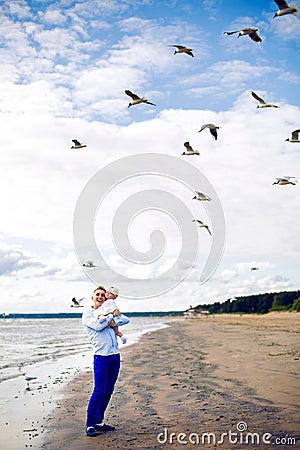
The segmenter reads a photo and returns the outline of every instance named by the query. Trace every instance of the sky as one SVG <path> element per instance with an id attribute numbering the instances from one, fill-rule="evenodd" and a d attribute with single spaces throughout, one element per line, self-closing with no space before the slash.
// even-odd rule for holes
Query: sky
<path id="1" fill-rule="evenodd" d="M 174 0 L 59 0 L 12 0 L 0 3 L 0 40 L 1 64 L 0 81 L 1 153 L 0 312 L 72 312 L 71 297 L 84 298 L 88 303 L 96 284 L 119 286 L 120 290 L 118 301 L 121 311 L 154 311 L 185 310 L 191 305 L 223 301 L 236 296 L 299 289 L 300 239 L 299 184 L 282 186 L 273 184 L 278 176 L 300 177 L 300 144 L 286 141 L 300 125 L 299 91 L 300 18 L 293 15 L 272 18 L 278 8 L 274 1 Z M 247 36 L 225 35 L 224 31 L 234 31 L 250 26 L 258 27 L 262 43 L 256 43 Z M 142 104 L 130 107 L 126 89 L 146 98 L 157 106 Z M 280 108 L 259 109 L 251 91 Z M 201 126 L 208 123 L 219 125 L 217 141 L 213 140 L 207 128 L 198 134 Z M 172 45 L 184 45 L 193 49 L 194 58 L 184 54 L 175 54 Z M 200 152 L 199 156 L 182 156 L 186 140 Z M 211 201 L 193 200 L 196 190 L 211 196 Z M 74 138 L 87 146 L 79 150 L 70 149 Z M 205 228 L 196 227 L 195 218 L 210 226 L 212 237 Z M 95 262 L 96 268 L 84 268 L 83 263 L 89 259 Z"/>

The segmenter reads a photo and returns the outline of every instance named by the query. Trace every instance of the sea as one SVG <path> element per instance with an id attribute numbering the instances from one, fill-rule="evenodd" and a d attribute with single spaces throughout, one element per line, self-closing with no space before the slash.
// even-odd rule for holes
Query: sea
<path id="1" fill-rule="evenodd" d="M 45 424 L 50 413 L 59 406 L 59 402 L 63 395 L 63 387 L 73 379 L 76 375 L 85 371 L 92 371 L 93 363 L 93 355 L 91 345 L 87 334 L 82 325 L 80 317 L 72 318 L 39 318 L 14 318 L 8 317 L 0 318 L 0 442 L 5 442 L 4 450 L 19 450 L 29 447 L 33 449 L 42 449 L 43 434 L 46 430 Z M 127 338 L 127 343 L 123 345 L 118 337 L 119 347 L 122 355 L 122 348 L 137 343 L 142 335 L 166 327 L 175 320 L 183 320 L 171 316 L 130 317 L 130 323 L 122 327 L 122 331 Z"/>
<path id="2" fill-rule="evenodd" d="M 33 373 L 36 365 L 45 362 L 56 361 L 67 356 L 77 356 L 73 361 L 77 361 L 79 355 L 89 355 L 91 352 L 91 345 L 86 332 L 81 322 L 81 318 L 10 318 L 0 319 L 0 384 L 28 372 Z M 168 322 L 176 320 L 172 317 L 165 316 L 159 317 L 153 317 L 130 317 L 130 323 L 122 327 L 122 332 L 127 336 L 127 341 L 126 346 L 136 343 L 143 334 L 168 326 Z M 118 337 L 118 342 L 120 350 L 124 345 Z"/>

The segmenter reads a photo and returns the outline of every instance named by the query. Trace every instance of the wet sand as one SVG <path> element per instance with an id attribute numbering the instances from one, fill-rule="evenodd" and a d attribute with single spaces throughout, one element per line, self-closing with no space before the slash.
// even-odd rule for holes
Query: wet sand
<path id="1" fill-rule="evenodd" d="M 59 404 L 61 398 L 64 398 L 64 391 L 63 387 L 73 380 L 76 375 L 90 369 L 90 362 L 93 355 L 82 354 L 70 355 L 57 359 L 51 359 L 34 364 L 33 366 L 23 367 L 23 370 L 17 371 L 14 378 L 8 379 L 0 384 L 0 450 L 19 450 L 27 448 L 40 449 L 42 444 L 48 416 Z M 24 376 L 31 376 L 34 378 L 27 384 Z"/>
<path id="2" fill-rule="evenodd" d="M 250 448 L 269 449 L 271 445 L 281 448 L 300 448 L 299 380 L 300 354 L 299 331 L 300 313 L 272 313 L 264 316 L 244 315 L 225 315 L 185 319 L 172 323 L 170 327 L 144 335 L 139 343 L 122 349 L 122 367 L 113 398 L 107 410 L 106 423 L 116 425 L 116 431 L 102 434 L 93 438 L 85 437 L 85 423 L 86 407 L 92 388 L 92 372 L 88 371 L 77 376 L 64 390 L 64 396 L 59 402 L 59 406 L 45 421 L 44 443 L 41 448 L 47 450 L 67 450 L 141 449 L 150 450 L 154 449 L 201 448 L 243 449 Z"/>

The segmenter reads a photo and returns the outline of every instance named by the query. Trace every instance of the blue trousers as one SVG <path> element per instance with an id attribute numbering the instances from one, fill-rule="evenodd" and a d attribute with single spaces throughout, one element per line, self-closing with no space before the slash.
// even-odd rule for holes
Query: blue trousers
<path id="1" fill-rule="evenodd" d="M 102 422 L 104 418 L 104 414 L 113 392 L 115 384 L 117 380 L 120 368 L 120 354 L 106 356 L 94 355 L 94 388 L 88 404 L 86 426 L 89 427 Z"/>

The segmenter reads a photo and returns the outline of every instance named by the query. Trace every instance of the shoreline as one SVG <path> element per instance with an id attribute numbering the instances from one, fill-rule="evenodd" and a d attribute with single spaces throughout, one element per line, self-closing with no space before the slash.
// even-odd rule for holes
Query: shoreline
<path id="1" fill-rule="evenodd" d="M 90 355 L 81 353 L 83 354 L 70 355 L 37 363 L 32 367 L 27 367 L 27 375 L 32 376 L 32 380 L 27 384 L 24 374 L 20 373 L 13 378 L 6 380 L 0 384 L 0 407 L 1 411 L 0 432 L 0 441 L 6 450 L 20 450 L 26 448 L 40 449 L 45 431 L 48 416 L 56 411 L 59 403 L 60 399 L 64 397 L 64 386 L 67 386 L 78 374 L 88 370 Z"/>
<path id="2" fill-rule="evenodd" d="M 299 448 L 300 405 L 298 376 L 300 350 L 299 335 L 300 313 L 273 313 L 262 316 L 242 315 L 208 316 L 171 323 L 169 327 L 143 335 L 138 343 L 121 350 L 121 371 L 112 400 L 106 414 L 106 422 L 116 426 L 116 431 L 91 438 L 85 437 L 85 423 L 86 407 L 92 388 L 92 371 L 77 375 L 75 379 L 64 388 L 64 395 L 58 408 L 48 417 L 42 450 L 83 449 L 87 450 L 122 449 L 127 448 L 147 450 L 181 448 L 182 444 L 194 449 L 197 439 L 199 448 L 215 448 L 218 443 L 224 449 L 256 448 L 242 442 L 248 432 L 252 439 L 260 440 L 259 449 L 269 448 L 280 441 L 283 449 L 283 439 L 293 439 L 298 441 L 291 448 Z M 239 431 L 239 443 L 228 443 L 228 433 Z M 177 440 L 184 439 L 185 444 Z M 222 434 L 224 442 L 220 443 Z"/>
<path id="3" fill-rule="evenodd" d="M 59 357 L 51 352 L 46 359 L 26 364 L 19 364 L 15 362 L 15 366 L 7 365 L 10 372 L 4 380 L 2 371 L 2 379 L 0 383 L 0 409 L 2 413 L 0 421 L 0 441 L 6 450 L 20 450 L 26 448 L 41 449 L 48 419 L 51 415 L 60 410 L 62 400 L 66 386 L 71 385 L 77 374 L 82 374 L 91 370 L 93 359 L 92 349 L 87 338 L 86 343 L 86 349 Z M 129 343 L 126 348 L 138 342 L 143 333 L 154 331 L 168 326 L 168 322 L 176 320 L 164 317 L 162 319 L 142 320 L 133 319 L 130 326 L 126 330 Z M 27 386 L 26 377 L 32 377 Z M 124 346 L 120 344 L 121 351 Z M 25 356 L 21 356 L 23 361 Z M 80 329 L 82 328 L 80 320 Z M 74 339 L 77 337 L 72 335 Z"/>

